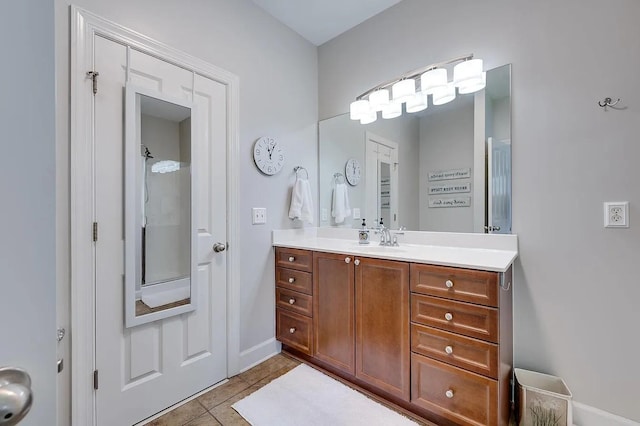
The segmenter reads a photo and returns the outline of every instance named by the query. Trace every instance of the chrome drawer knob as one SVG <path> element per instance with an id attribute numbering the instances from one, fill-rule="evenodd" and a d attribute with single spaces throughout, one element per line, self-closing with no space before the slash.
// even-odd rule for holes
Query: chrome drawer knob
<path id="1" fill-rule="evenodd" d="M 446 346 L 445 348 L 445 352 L 450 355 L 451 354 L 453 353 L 453 349 L 452 346 Z"/>
<path id="2" fill-rule="evenodd" d="M 293 283 L 295 280 L 296 279 L 292 277 L 291 276 L 288 280 L 289 283 Z"/>
<path id="3" fill-rule="evenodd" d="M 447 312 L 444 317 L 447 321 L 451 321 L 453 319 L 453 315 L 451 313 Z"/>
<path id="4" fill-rule="evenodd" d="M 290 334 L 293 334 L 296 330 L 297 329 L 293 327 L 289 329 Z"/>
<path id="5" fill-rule="evenodd" d="M 454 285 L 453 281 L 449 280 L 448 279 L 445 283 L 446 287 L 448 288 L 452 288 Z"/>
<path id="6" fill-rule="evenodd" d="M 360 260 L 359 259 L 355 259 L 357 260 L 354 260 L 354 264 L 357 266 L 360 264 Z"/>
<path id="7" fill-rule="evenodd" d="M 292 299 L 289 299 L 289 303 L 292 305 L 295 304 L 296 300 L 294 298 L 290 298 Z"/>
<path id="8" fill-rule="evenodd" d="M 450 389 L 445 392 L 445 396 L 450 399 L 453 398 L 454 394 L 454 392 Z"/>
<path id="9" fill-rule="evenodd" d="M 288 259 L 289 262 L 293 262 L 295 261 L 295 257 L 294 256 L 290 256 Z"/>
<path id="10" fill-rule="evenodd" d="M 345 261 L 345 263 L 349 264 L 351 262 L 351 258 L 350 257 L 346 257 L 344 261 Z"/>

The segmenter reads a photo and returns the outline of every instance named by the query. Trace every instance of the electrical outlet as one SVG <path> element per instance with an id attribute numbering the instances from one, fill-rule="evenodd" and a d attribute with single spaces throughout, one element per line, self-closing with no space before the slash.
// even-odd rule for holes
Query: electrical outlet
<path id="1" fill-rule="evenodd" d="M 322 208 L 321 211 L 321 220 L 323 221 L 327 221 L 329 220 L 328 215 L 328 209 L 326 208 Z"/>
<path id="2" fill-rule="evenodd" d="M 361 218 L 360 214 L 361 216 L 360 208 L 353 208 L 353 219 L 359 219 Z"/>
<path id="3" fill-rule="evenodd" d="M 629 227 L 628 220 L 628 215 L 629 201 L 625 201 L 621 202 L 604 202 L 604 227 Z"/>
<path id="4" fill-rule="evenodd" d="M 252 224 L 265 224 L 266 222 L 266 208 L 252 208 Z"/>

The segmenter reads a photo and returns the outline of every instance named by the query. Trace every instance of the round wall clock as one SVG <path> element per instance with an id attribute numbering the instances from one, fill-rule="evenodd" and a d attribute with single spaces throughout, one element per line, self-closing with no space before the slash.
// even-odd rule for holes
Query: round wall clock
<path id="1" fill-rule="evenodd" d="M 273 137 L 261 137 L 254 143 L 253 155 L 254 161 L 259 170 L 266 175 L 273 175 L 279 172 L 282 168 L 284 164 L 284 149 L 282 145 L 278 143 Z"/>
<path id="2" fill-rule="evenodd" d="M 359 161 L 357 159 L 351 158 L 346 162 L 345 169 L 345 176 L 348 183 L 353 186 L 356 186 L 359 182 L 361 178 L 361 169 Z"/>

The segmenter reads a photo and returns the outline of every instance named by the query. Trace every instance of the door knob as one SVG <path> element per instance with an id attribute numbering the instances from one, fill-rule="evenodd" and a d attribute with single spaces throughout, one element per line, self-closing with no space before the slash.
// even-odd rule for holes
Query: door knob
<path id="1" fill-rule="evenodd" d="M 223 243 L 218 242 L 213 245 L 213 249 L 216 253 L 225 251 L 226 247 L 227 246 Z"/>
<path id="2" fill-rule="evenodd" d="M 11 426 L 15 425 L 26 416 L 30 409 L 33 401 L 31 386 L 31 380 L 27 372 L 19 368 L 11 367 L 2 367 L 0 370 L 0 425 L 5 426 Z"/>

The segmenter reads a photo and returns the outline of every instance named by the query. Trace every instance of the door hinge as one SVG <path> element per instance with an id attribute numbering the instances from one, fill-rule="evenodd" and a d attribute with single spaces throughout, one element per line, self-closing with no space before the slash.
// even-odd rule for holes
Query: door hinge
<path id="1" fill-rule="evenodd" d="M 93 226 L 92 235 L 93 242 L 96 242 L 98 239 L 98 224 L 97 222 L 93 222 Z"/>
<path id="2" fill-rule="evenodd" d="M 86 74 L 88 78 L 92 79 L 92 88 L 94 96 L 96 93 L 97 95 L 97 79 L 99 75 L 99 73 L 94 71 L 88 71 Z"/>
<path id="3" fill-rule="evenodd" d="M 98 370 L 94 370 L 93 375 L 93 384 L 94 390 L 98 390 Z"/>

